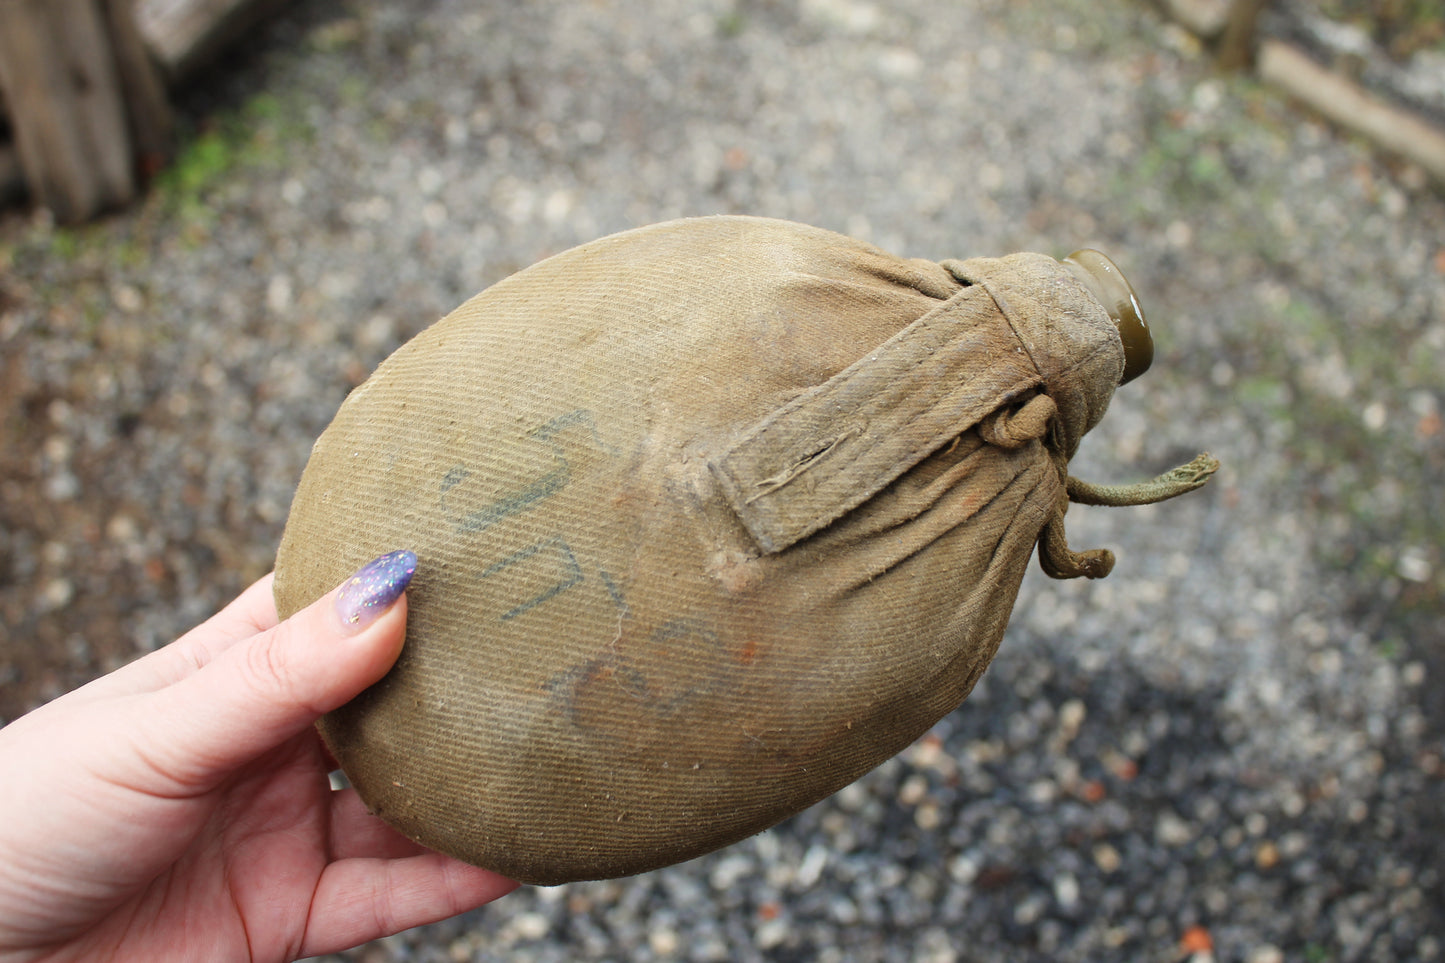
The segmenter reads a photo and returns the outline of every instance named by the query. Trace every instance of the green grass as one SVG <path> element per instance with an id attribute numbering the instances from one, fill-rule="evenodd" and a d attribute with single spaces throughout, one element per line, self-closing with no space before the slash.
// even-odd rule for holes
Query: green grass
<path id="1" fill-rule="evenodd" d="M 313 136 L 300 100 L 262 92 L 237 109 L 210 117 L 201 128 L 186 136 L 174 160 L 156 180 L 155 195 L 166 210 L 188 222 L 206 224 L 212 219 L 217 198 L 237 172 L 243 169 L 275 169 L 281 167 L 292 148 Z"/>

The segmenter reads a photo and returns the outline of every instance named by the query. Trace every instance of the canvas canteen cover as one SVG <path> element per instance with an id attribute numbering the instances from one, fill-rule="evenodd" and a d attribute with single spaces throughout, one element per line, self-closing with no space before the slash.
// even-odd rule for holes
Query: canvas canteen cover
<path id="1" fill-rule="evenodd" d="M 1138 505 L 1200 486 L 1217 464 L 1206 456 L 1142 486 L 1111 488 L 1071 480 L 1066 465 L 1123 378 L 1146 367 L 1152 347 L 1132 293 L 1107 258 L 1084 251 L 1062 263 L 1038 253 L 938 262 L 901 259 L 850 237 L 779 220 L 724 216 L 668 222 L 604 238 L 547 259 L 485 290 L 400 348 L 348 397 L 312 451 L 278 552 L 274 591 L 283 618 L 323 595 L 370 558 L 402 547 L 416 552 L 405 649 L 387 677 L 319 723 L 325 741 L 371 811 L 424 845 L 519 880 L 541 884 L 633 874 L 694 857 L 757 832 L 829 795 L 907 746 L 966 697 L 996 652 L 1033 547 L 1052 576 L 1105 575 L 1113 556 L 1068 549 L 1062 520 L 1069 501 Z"/>

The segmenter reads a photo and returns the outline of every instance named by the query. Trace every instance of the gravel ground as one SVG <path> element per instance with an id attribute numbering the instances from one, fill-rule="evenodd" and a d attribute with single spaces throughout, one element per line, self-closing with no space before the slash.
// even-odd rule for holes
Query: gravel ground
<path id="1" fill-rule="evenodd" d="M 1217 76 L 1195 42 L 1142 3 L 816 0 L 309 2 L 265 30 L 245 55 L 196 87 L 191 143 L 145 207 L 78 231 L 12 212 L 0 221 L 0 720 L 173 638 L 268 569 L 308 448 L 347 392 L 387 353 L 471 293 L 542 257 L 605 233 L 680 215 L 741 211 L 806 221 L 926 258 L 1098 246 L 1114 255 L 1140 289 L 1160 343 L 1153 372 L 1121 391 L 1075 462 L 1076 475 L 1109 482 L 1151 475 L 1207 447 L 1225 466 L 1207 490 L 1159 507 L 1071 512 L 1071 542 L 1114 547 L 1120 564 L 1102 583 L 1058 583 L 1030 574 L 999 658 L 968 702 L 902 756 L 780 827 L 709 857 L 633 879 L 521 891 L 486 909 L 346 953 L 357 961 L 580 960 L 1432 960 L 1445 956 L 1445 522 L 1427 515 L 1445 476 L 1445 201 L 1419 175 L 1341 137 L 1244 78 Z"/>

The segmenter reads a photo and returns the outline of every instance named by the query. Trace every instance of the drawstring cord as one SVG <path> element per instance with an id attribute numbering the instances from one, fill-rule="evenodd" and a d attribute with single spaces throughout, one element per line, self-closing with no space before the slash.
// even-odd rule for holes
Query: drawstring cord
<path id="1" fill-rule="evenodd" d="M 1117 507 L 1129 507 L 1155 503 L 1170 499 L 1201 487 L 1220 466 L 1218 461 L 1206 451 L 1187 463 L 1146 481 L 1125 485 L 1098 485 L 1086 482 L 1074 477 L 1066 477 L 1066 490 L 1069 502 L 1087 505 Z"/>
<path id="2" fill-rule="evenodd" d="M 1098 485 L 1067 475 L 1067 461 L 1056 454 L 1055 461 L 1065 485 L 1054 513 L 1042 532 L 1038 543 L 1040 563 L 1048 576 L 1060 579 L 1083 577 L 1094 579 L 1108 575 L 1115 562 L 1112 552 L 1102 549 L 1074 552 L 1068 546 L 1064 528 L 1064 517 L 1070 502 L 1095 506 L 1126 507 L 1157 503 L 1197 489 L 1219 468 L 1219 462 L 1207 453 L 1202 453 L 1189 462 L 1149 480 L 1128 485 Z"/>
<path id="3" fill-rule="evenodd" d="M 1064 482 L 1057 504 L 1038 539 L 1040 564 L 1049 576 L 1059 579 L 1083 577 L 1095 579 L 1108 575 L 1116 562 L 1113 553 L 1105 549 L 1075 552 L 1068 547 L 1064 525 L 1064 516 L 1071 502 L 1086 505 L 1118 507 L 1138 506 L 1167 500 L 1201 487 L 1219 467 L 1219 462 L 1206 452 L 1187 463 L 1146 481 L 1124 485 L 1096 485 L 1068 475 L 1068 458 L 1049 445 L 1058 475 Z M 1057 410 L 1055 403 L 1047 394 L 1036 394 L 1021 404 L 996 411 L 978 424 L 977 431 L 985 442 L 1002 448 L 1013 449 L 1046 436 L 1052 427 Z"/>

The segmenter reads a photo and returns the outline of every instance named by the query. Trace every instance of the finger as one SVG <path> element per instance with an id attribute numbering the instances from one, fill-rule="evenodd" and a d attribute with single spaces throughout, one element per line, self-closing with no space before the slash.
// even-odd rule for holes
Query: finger
<path id="1" fill-rule="evenodd" d="M 272 590 L 272 576 L 268 574 L 255 582 L 219 612 L 175 641 L 79 688 L 64 697 L 72 705 L 104 698 L 155 691 L 192 674 L 236 642 L 273 627 L 277 622 Z"/>
<path id="2" fill-rule="evenodd" d="M 313 896 L 302 955 L 311 956 L 341 951 L 367 941 L 454 916 L 499 898 L 517 887 L 517 883 L 496 874 L 432 852 L 397 860 L 350 859 L 332 863 L 324 870 Z"/>
<path id="3" fill-rule="evenodd" d="M 239 641 L 272 628 L 279 623 L 273 592 L 274 573 L 268 573 L 250 586 L 234 600 L 200 626 L 185 634 L 168 648 L 199 641 L 210 649 L 223 648 L 228 644 Z"/>
<path id="4" fill-rule="evenodd" d="M 278 621 L 272 587 L 274 576 L 267 573 L 219 612 L 172 643 L 132 665 L 146 667 L 151 690 L 173 684 L 207 665 L 232 646 L 275 627 Z"/>
<path id="5" fill-rule="evenodd" d="M 408 838 L 371 813 L 353 788 L 332 793 L 330 801 L 329 852 L 333 860 L 360 858 L 385 858 L 392 859 L 423 854 L 430 851 Z"/>
<path id="6" fill-rule="evenodd" d="M 161 778 L 154 791 L 187 795 L 208 790 L 235 769 L 268 749 L 309 728 L 318 716 L 343 704 L 383 676 L 397 658 L 404 638 L 406 607 L 402 593 L 415 568 L 415 555 L 393 552 L 368 565 L 336 590 L 273 628 L 231 646 L 195 673 L 152 695 L 135 733 L 136 754 Z"/>

